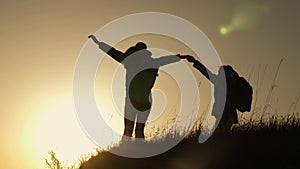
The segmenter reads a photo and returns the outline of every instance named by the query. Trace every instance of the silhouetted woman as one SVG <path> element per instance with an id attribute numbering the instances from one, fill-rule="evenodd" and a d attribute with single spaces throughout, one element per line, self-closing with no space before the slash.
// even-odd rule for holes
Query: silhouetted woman
<path id="1" fill-rule="evenodd" d="M 144 138 L 144 130 L 145 124 L 150 112 L 151 106 L 151 89 L 152 89 L 158 74 L 159 67 L 168 64 L 180 61 L 179 55 L 174 55 L 166 56 L 158 58 L 151 58 L 152 54 L 147 48 L 146 44 L 142 42 L 138 42 L 136 45 L 131 47 L 124 53 L 114 48 L 103 42 L 99 42 L 93 34 L 89 36 L 97 45 L 98 43 L 99 48 L 125 67 L 126 71 L 126 91 L 125 106 L 124 119 L 125 127 L 123 135 L 130 137 L 132 137 L 133 130 L 135 122 L 135 138 Z"/>

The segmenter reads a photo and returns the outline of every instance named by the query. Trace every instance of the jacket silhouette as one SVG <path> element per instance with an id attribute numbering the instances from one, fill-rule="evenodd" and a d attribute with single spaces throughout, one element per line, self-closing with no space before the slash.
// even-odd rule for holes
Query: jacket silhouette
<path id="1" fill-rule="evenodd" d="M 173 55 L 165 56 L 158 58 L 151 58 L 152 54 L 147 48 L 146 44 L 142 42 L 138 42 L 136 45 L 131 47 L 124 53 L 114 48 L 103 42 L 99 42 L 93 34 L 89 36 L 96 44 L 98 44 L 99 48 L 110 56 L 115 60 L 123 65 L 126 70 L 126 83 L 125 81 L 126 89 L 125 105 L 124 116 L 124 121 L 125 127 L 123 135 L 127 136 L 132 137 L 133 129 L 135 123 L 135 138 L 144 138 L 144 132 L 145 124 L 150 112 L 152 99 L 151 90 L 153 87 L 158 74 L 159 67 L 168 64 L 180 61 L 180 55 Z"/>

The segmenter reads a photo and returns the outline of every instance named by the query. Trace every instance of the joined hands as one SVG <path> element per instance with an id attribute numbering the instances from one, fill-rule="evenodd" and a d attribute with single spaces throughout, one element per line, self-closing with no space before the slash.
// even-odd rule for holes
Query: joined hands
<path id="1" fill-rule="evenodd" d="M 196 62 L 196 60 L 193 56 L 187 55 L 180 55 L 178 54 L 177 56 L 182 59 L 187 59 L 189 63 L 190 62 Z"/>

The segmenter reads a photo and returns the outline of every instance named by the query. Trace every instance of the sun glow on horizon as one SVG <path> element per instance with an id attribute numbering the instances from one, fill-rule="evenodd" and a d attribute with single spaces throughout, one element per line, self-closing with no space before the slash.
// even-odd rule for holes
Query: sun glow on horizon
<path id="1" fill-rule="evenodd" d="M 48 156 L 48 152 L 52 150 L 55 152 L 58 158 L 62 163 L 64 165 L 71 165 L 79 162 L 80 158 L 83 156 L 89 155 L 95 151 L 97 147 L 87 136 L 81 128 L 80 124 L 77 120 L 76 114 L 74 110 L 72 98 L 65 98 L 61 97 L 63 98 L 58 98 L 44 105 L 40 111 L 38 117 L 36 117 L 35 124 L 32 125 L 33 138 L 33 145 L 38 157 L 42 157 L 44 159 Z"/>

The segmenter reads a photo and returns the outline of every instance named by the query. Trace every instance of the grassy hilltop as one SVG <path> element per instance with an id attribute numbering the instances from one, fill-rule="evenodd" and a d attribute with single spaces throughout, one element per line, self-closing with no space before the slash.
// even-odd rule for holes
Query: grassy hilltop
<path id="1" fill-rule="evenodd" d="M 267 122 L 249 120 L 249 122 L 239 125 L 233 127 L 231 131 L 224 132 L 214 135 L 206 142 L 202 144 L 197 143 L 200 130 L 195 131 L 173 148 L 165 153 L 153 157 L 145 158 L 127 158 L 115 155 L 106 151 L 100 151 L 95 155 L 81 162 L 80 169 L 110 169 L 129 168 L 134 169 L 138 168 L 149 169 L 167 168 L 178 169 L 225 169 L 229 168 L 250 169 L 264 168 L 296 169 L 300 168 L 299 158 L 300 148 L 300 119 L 292 116 L 281 119 L 273 117 Z M 53 153 L 52 159 L 47 161 L 50 169 L 63 169 Z M 155 144 L 155 142 L 150 142 L 146 144 Z M 71 169 L 76 167 L 67 167 Z"/>
<path id="2" fill-rule="evenodd" d="M 99 152 L 98 155 L 92 157 L 87 161 L 83 162 L 81 166 L 82 169 L 99 169 L 103 168 L 107 169 L 124 168 L 144 168 L 155 169 L 160 168 L 189 169 L 193 169 L 232 168 L 245 168 L 249 169 L 260 168 L 277 168 L 296 169 L 300 168 L 299 158 L 300 156 L 300 123 L 299 119 L 291 118 L 286 118 L 283 120 L 273 119 L 266 123 L 259 123 L 249 122 L 249 123 L 234 127 L 231 131 L 218 134 L 210 138 L 207 142 L 200 144 L 198 142 L 199 131 L 196 132 L 183 140 L 174 148 L 160 155 L 148 158 L 136 159 L 122 157 L 106 152 Z"/>

